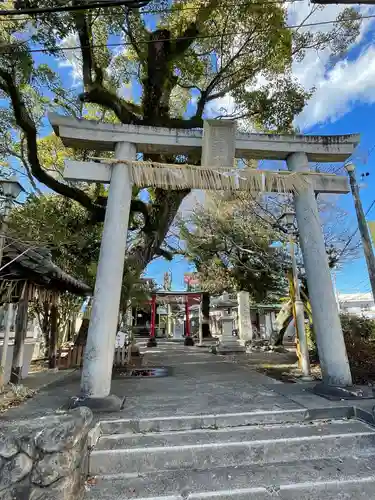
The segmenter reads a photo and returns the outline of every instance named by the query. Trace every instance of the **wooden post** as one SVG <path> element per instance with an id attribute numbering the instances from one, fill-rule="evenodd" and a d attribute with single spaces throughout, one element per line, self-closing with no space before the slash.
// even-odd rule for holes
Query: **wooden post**
<path id="1" fill-rule="evenodd" d="M 185 305 L 186 323 L 185 337 L 184 344 L 186 346 L 192 346 L 194 345 L 194 341 L 191 335 L 190 321 L 189 314 L 190 310 L 189 297 L 187 296 Z"/>
<path id="2" fill-rule="evenodd" d="M 54 370 L 57 366 L 57 351 L 58 329 L 58 320 L 57 297 L 57 293 L 53 291 L 51 301 L 50 324 L 50 331 L 49 354 L 49 368 Z"/>
<path id="3" fill-rule="evenodd" d="M 156 296 L 154 295 L 153 294 L 151 308 L 152 308 L 151 313 L 151 320 L 150 337 L 155 337 L 156 319 Z"/>
<path id="4" fill-rule="evenodd" d="M 190 337 L 190 326 L 189 309 L 189 302 L 187 298 L 185 305 L 185 312 L 186 320 L 185 335 L 186 337 Z"/>
<path id="5" fill-rule="evenodd" d="M 156 295 L 152 295 L 151 304 L 151 323 L 149 341 L 148 339 L 147 347 L 153 347 L 157 346 L 156 338 L 155 333 L 156 313 Z"/>
<path id="6" fill-rule="evenodd" d="M 3 340 L 3 346 L 0 359 L 0 392 L 3 390 L 5 377 L 6 365 L 7 355 L 9 344 L 10 333 L 13 313 L 13 303 L 10 301 L 7 307 L 7 311 L 5 323 L 5 332 Z M 11 300 L 11 298 L 8 299 Z"/>
<path id="7" fill-rule="evenodd" d="M 18 305 L 15 323 L 15 336 L 13 354 L 12 367 L 11 371 L 10 382 L 19 385 L 22 379 L 22 372 L 24 356 L 24 350 L 28 319 L 28 304 L 29 298 L 28 287 L 28 283 L 25 282 Z"/>
<path id="8" fill-rule="evenodd" d="M 202 292 L 201 306 L 202 310 L 202 338 L 207 338 L 211 336 L 210 327 L 210 297 L 209 293 L 205 292 Z"/>

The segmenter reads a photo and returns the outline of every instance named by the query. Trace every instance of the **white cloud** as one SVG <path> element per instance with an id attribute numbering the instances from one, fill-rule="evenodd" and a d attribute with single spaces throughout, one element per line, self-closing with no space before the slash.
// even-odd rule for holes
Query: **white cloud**
<path id="1" fill-rule="evenodd" d="M 344 60 L 335 65 L 336 66 L 325 75 L 317 64 L 310 66 L 315 68 L 315 80 L 316 90 L 312 98 L 300 116 L 296 118 L 296 123 L 304 129 L 318 123 L 329 121 L 334 121 L 352 109 L 357 102 L 375 103 L 375 46 L 370 46 L 360 53 L 357 59 L 353 61 Z"/>
<path id="2" fill-rule="evenodd" d="M 375 28 L 375 19 L 366 19 L 362 21 L 360 33 L 348 52 L 345 58 L 333 65 L 330 59 L 331 52 L 329 48 L 322 51 L 308 50 L 303 61 L 294 63 L 292 69 L 294 75 L 307 91 L 315 87 L 315 92 L 303 111 L 295 120 L 296 125 L 304 129 L 308 128 L 320 123 L 333 122 L 353 108 L 357 102 L 368 103 L 375 103 L 375 45 L 366 43 L 366 35 Z M 329 5 L 323 8 L 319 8 L 310 16 L 310 12 L 314 8 L 308 0 L 290 3 L 288 9 L 288 25 L 298 25 L 304 22 L 308 24 L 324 22 L 335 19 L 348 6 L 342 5 Z M 215 117 L 222 114 L 223 108 L 233 112 L 235 105 L 232 97 L 229 95 L 212 102 L 206 108 L 206 117 Z M 302 28 L 314 32 L 327 32 L 333 29 L 333 23 Z M 358 10 L 362 16 L 375 14 L 375 7 L 369 6 L 361 6 Z M 265 79 L 262 75 L 252 87 L 257 87 L 265 83 Z"/>
<path id="3" fill-rule="evenodd" d="M 233 98 L 230 94 L 226 94 L 225 96 L 209 102 L 205 109 L 205 118 L 215 118 L 219 116 L 226 115 L 230 115 L 234 113 L 235 107 L 235 102 Z"/>
<path id="4" fill-rule="evenodd" d="M 72 83 L 72 87 L 78 86 L 82 84 L 82 57 L 80 49 L 72 48 L 79 46 L 79 40 L 77 34 L 70 34 L 61 41 L 60 47 L 70 49 L 63 52 L 65 59 L 60 61 L 59 64 L 60 68 L 66 68 L 71 71 Z"/>
<path id="5" fill-rule="evenodd" d="M 293 64 L 293 74 L 307 91 L 315 86 L 315 93 L 301 114 L 295 120 L 296 124 L 304 130 L 316 124 L 336 120 L 351 109 L 358 101 L 371 103 L 375 101 L 375 48 L 371 45 L 364 46 L 365 37 L 375 24 L 375 19 L 368 19 L 361 22 L 361 30 L 355 42 L 351 47 L 346 58 L 332 66 L 330 59 L 330 52 L 328 48 L 318 53 L 312 50 L 308 51 L 304 60 Z M 345 6 L 330 5 L 323 9 L 315 12 L 306 22 L 315 23 L 335 19 Z M 288 12 L 289 24 L 297 25 L 305 19 L 311 9 L 307 2 L 296 3 L 292 4 Z M 332 24 L 306 28 L 312 31 L 328 31 L 332 29 Z M 359 9 L 361 15 L 375 14 L 375 8 L 366 6 Z"/>

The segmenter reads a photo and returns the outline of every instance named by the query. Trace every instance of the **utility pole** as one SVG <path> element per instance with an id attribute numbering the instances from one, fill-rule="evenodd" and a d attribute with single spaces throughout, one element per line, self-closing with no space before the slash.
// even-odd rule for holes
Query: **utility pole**
<path id="1" fill-rule="evenodd" d="M 350 181 L 351 190 L 354 200 L 355 208 L 358 222 L 358 226 L 363 246 L 372 292 L 375 301 L 375 259 L 368 227 L 366 222 L 365 215 L 360 198 L 359 188 L 357 182 L 355 174 L 355 165 L 352 163 L 348 163 L 345 167 L 348 173 Z"/>

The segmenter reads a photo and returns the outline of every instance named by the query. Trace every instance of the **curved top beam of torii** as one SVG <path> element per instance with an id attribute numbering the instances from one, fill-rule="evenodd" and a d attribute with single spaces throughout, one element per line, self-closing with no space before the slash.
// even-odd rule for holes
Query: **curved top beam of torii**
<path id="1" fill-rule="evenodd" d="M 49 119 L 55 132 L 67 147 L 75 147 L 106 151 L 115 149 L 116 142 L 128 142 L 136 144 L 137 152 L 148 153 L 175 154 L 183 154 L 194 151 L 200 154 L 204 137 L 203 129 L 172 129 L 146 126 L 102 123 L 83 119 L 79 120 L 69 117 L 51 113 Z M 316 162 L 338 162 L 345 161 L 352 154 L 360 139 L 359 134 L 343 135 L 292 135 L 241 133 L 237 132 L 235 136 L 235 158 L 241 158 L 275 160 L 285 160 L 291 153 L 302 152 L 307 154 L 309 161 Z M 226 129 L 229 120 L 207 120 L 207 124 L 214 123 L 216 130 L 221 122 Z"/>

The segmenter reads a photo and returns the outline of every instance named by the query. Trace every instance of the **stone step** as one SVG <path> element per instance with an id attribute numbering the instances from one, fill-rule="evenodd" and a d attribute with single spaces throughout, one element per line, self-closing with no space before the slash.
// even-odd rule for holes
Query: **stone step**
<path id="1" fill-rule="evenodd" d="M 336 420 L 328 423 L 318 420 L 312 423 L 297 423 L 251 426 L 245 426 L 217 429 L 200 429 L 176 431 L 167 431 L 144 433 L 126 433 L 122 434 L 102 435 L 94 450 L 109 450 L 139 448 L 147 448 L 213 444 L 218 443 L 236 443 L 252 441 L 261 441 L 271 439 L 276 440 L 280 439 L 299 438 L 327 435 L 353 434 L 372 431 L 366 424 L 356 420 Z"/>
<path id="2" fill-rule="evenodd" d="M 146 432 L 171 431 L 184 430 L 218 428 L 234 427 L 267 424 L 289 423 L 309 421 L 317 419 L 342 418 L 353 416 L 352 409 L 347 407 L 334 407 L 315 410 L 295 409 L 285 410 L 259 411 L 195 415 L 189 415 L 155 418 L 128 419 L 108 420 L 100 422 L 101 433 L 106 435 L 117 434 L 123 434 L 129 432 L 141 433 Z"/>
<path id="3" fill-rule="evenodd" d="M 375 455 L 358 458 L 353 457 L 290 461 L 286 463 L 256 464 L 247 466 L 214 468 L 210 470 L 202 469 L 163 471 L 140 475 L 124 474 L 96 478 L 96 485 L 91 487 L 87 495 L 88 500 L 107 500 L 111 499 L 122 500 L 131 499 L 146 500 L 229 499 L 243 500 L 247 498 L 255 499 L 314 500 L 332 500 L 367 499 L 374 498 L 375 484 Z"/>
<path id="4" fill-rule="evenodd" d="M 145 473 L 161 470 L 184 469 L 192 468 L 199 469 L 207 469 L 216 467 L 248 465 L 259 463 L 287 462 L 291 460 L 361 455 L 366 449 L 366 453 L 375 452 L 375 431 L 363 423 L 358 422 L 356 427 L 351 422 L 339 424 L 324 423 L 320 428 L 315 425 L 306 426 L 305 432 L 301 432 L 301 426 L 288 426 L 284 428 L 270 426 L 244 438 L 238 430 L 238 441 L 233 437 L 226 441 L 220 439 L 220 433 L 206 433 L 211 437 L 206 439 L 202 436 L 201 443 L 151 446 L 137 447 L 109 449 L 93 449 L 90 458 L 90 474 Z M 181 434 L 172 439 L 181 439 Z M 146 438 L 155 439 L 154 435 Z M 302 434 L 296 436 L 297 431 Z M 234 430 L 233 435 L 237 434 Z"/>

